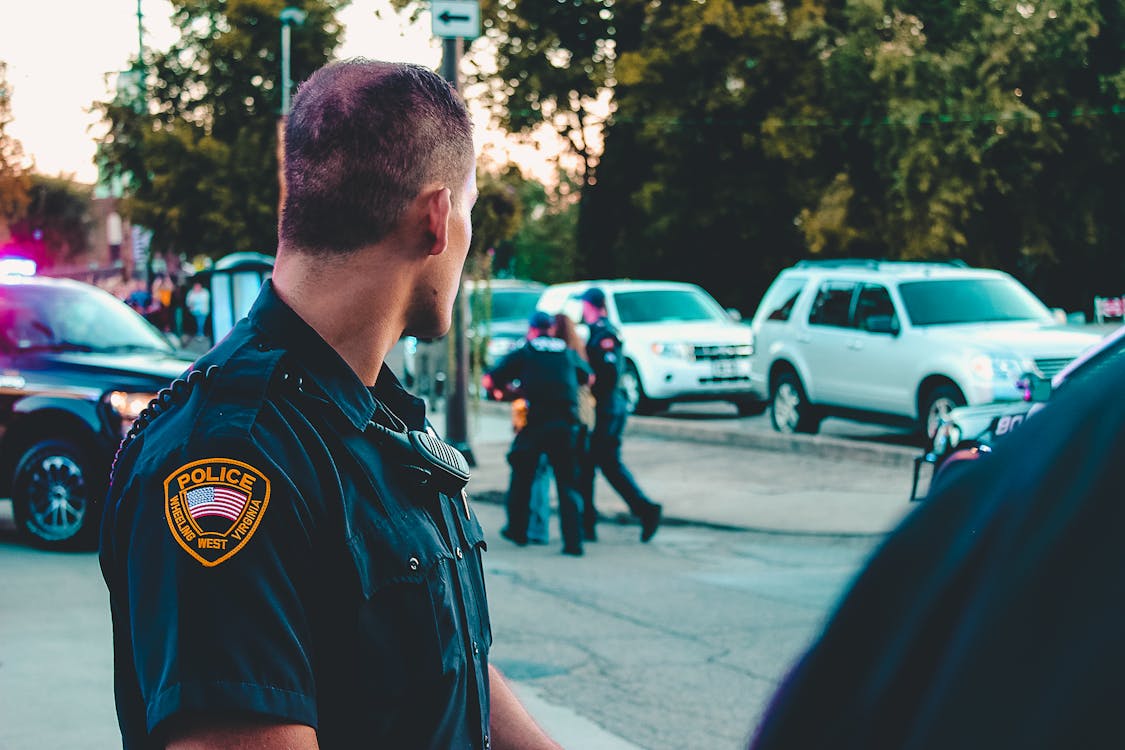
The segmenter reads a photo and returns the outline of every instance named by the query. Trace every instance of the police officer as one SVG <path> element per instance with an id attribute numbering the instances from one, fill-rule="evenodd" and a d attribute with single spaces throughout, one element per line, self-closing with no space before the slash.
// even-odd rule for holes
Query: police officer
<path id="1" fill-rule="evenodd" d="M 591 286 L 582 294 L 583 318 L 589 329 L 586 345 L 587 358 L 595 374 L 592 390 L 596 400 L 596 422 L 591 436 L 588 457 L 582 472 L 582 480 L 587 500 L 582 519 L 586 540 L 596 540 L 597 512 L 592 501 L 595 470 L 600 468 L 604 477 L 641 522 L 641 542 L 648 542 L 658 530 L 663 507 L 647 498 L 621 460 L 620 449 L 628 412 L 625 396 L 618 385 L 624 363 L 621 338 L 606 316 L 606 301 L 603 289 Z"/>
<path id="2" fill-rule="evenodd" d="M 470 211 L 476 196 L 472 127 L 463 102 L 446 82 L 422 66 L 358 60 L 329 64 L 298 88 L 287 126 L 284 158 L 286 189 L 275 269 L 246 318 L 142 413 L 115 458 L 99 557 L 111 602 L 118 718 L 125 748 L 512 748 L 558 749 L 522 707 L 488 659 L 491 636 L 482 565 L 483 531 L 463 491 L 469 470 L 463 456 L 434 435 L 422 401 L 405 392 L 383 361 L 401 335 L 436 336 L 446 333 L 471 237 Z"/>
<path id="3" fill-rule="evenodd" d="M 578 409 L 578 387 L 588 383 L 592 373 L 591 369 L 565 341 L 550 334 L 554 319 L 545 312 L 535 311 L 530 318 L 528 336 L 525 343 L 508 354 L 484 377 L 485 387 L 503 389 L 517 382 L 520 394 L 527 399 L 526 425 L 517 432 L 508 455 L 511 473 L 507 502 L 508 524 L 501 534 L 520 546 L 528 543 L 528 527 L 532 488 L 542 455 L 547 456 L 555 477 L 564 554 L 579 556 L 584 554 L 581 521 L 583 502 L 575 484 L 578 476 L 577 444 L 580 428 Z"/>

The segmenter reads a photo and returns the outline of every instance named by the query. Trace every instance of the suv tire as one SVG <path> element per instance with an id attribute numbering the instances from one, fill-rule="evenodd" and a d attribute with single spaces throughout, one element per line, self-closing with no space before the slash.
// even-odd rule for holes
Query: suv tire
<path id="1" fill-rule="evenodd" d="M 919 411 L 919 429 L 922 436 L 928 443 L 932 441 L 940 420 L 946 417 L 953 408 L 966 405 L 967 401 L 959 388 L 951 383 L 945 383 L 930 389 L 920 401 L 921 407 Z"/>
<path id="2" fill-rule="evenodd" d="M 68 440 L 47 439 L 34 444 L 21 456 L 14 474 L 11 492 L 14 516 L 21 533 L 38 547 L 61 549 L 89 549 L 95 545 L 100 522 L 99 505 L 100 491 L 90 481 L 94 475 L 91 461 L 82 449 Z"/>
<path id="3" fill-rule="evenodd" d="M 816 409 L 808 400 L 800 379 L 795 373 L 786 371 L 779 374 L 771 390 L 770 411 L 771 423 L 776 431 L 787 434 L 798 433 L 815 433 L 819 430 L 820 417 Z"/>
<path id="4" fill-rule="evenodd" d="M 667 409 L 669 404 L 665 401 L 651 399 L 646 396 L 636 366 L 631 362 L 627 362 L 624 371 L 620 377 L 619 386 L 625 395 L 628 412 L 639 415 L 651 415 Z"/>

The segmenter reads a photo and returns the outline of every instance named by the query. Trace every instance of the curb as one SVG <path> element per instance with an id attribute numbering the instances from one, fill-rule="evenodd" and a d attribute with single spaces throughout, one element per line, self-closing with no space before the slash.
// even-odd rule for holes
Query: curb
<path id="1" fill-rule="evenodd" d="M 811 434 L 784 434 L 773 431 L 752 430 L 713 421 L 693 422 L 675 418 L 647 417 L 630 417 L 626 424 L 626 435 L 682 440 L 718 445 L 812 455 L 822 458 L 838 460 L 857 460 L 876 465 L 912 470 L 915 457 L 921 453 L 921 449 L 904 446 L 882 444 L 861 439 Z M 509 414 L 509 403 L 482 400 L 473 404 L 473 408 L 480 408 L 496 414 Z"/>

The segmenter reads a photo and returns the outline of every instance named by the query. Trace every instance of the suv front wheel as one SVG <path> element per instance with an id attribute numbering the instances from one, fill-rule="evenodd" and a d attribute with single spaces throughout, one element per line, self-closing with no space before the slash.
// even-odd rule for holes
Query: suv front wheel
<path id="1" fill-rule="evenodd" d="M 631 362 L 627 362 L 620 378 L 619 384 L 626 397 L 628 412 L 640 415 L 652 415 L 668 408 L 668 402 L 661 400 L 648 398 L 645 393 L 636 366 Z"/>
<path id="2" fill-rule="evenodd" d="M 950 412 L 955 408 L 967 404 L 966 400 L 960 389 L 950 383 L 945 383 L 930 389 L 921 402 L 920 415 L 920 428 L 927 441 L 932 442 L 940 423 L 948 417 Z"/>
<path id="3" fill-rule="evenodd" d="M 90 485 L 91 464 L 81 449 L 70 441 L 49 439 L 34 444 L 24 453 L 17 466 L 12 483 L 12 497 L 15 519 L 22 533 L 38 546 L 48 548 L 88 548 L 95 543 L 99 522 L 95 489 Z"/>
<path id="4" fill-rule="evenodd" d="M 782 372 L 777 377 L 772 390 L 770 409 L 771 422 L 775 430 L 782 433 L 815 433 L 819 428 L 820 419 L 815 407 L 808 400 L 799 378 L 794 372 Z"/>

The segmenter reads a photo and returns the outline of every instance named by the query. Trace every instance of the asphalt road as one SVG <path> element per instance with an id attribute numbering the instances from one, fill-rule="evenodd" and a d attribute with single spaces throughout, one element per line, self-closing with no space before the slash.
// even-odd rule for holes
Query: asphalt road
<path id="1" fill-rule="evenodd" d="M 883 534 L 910 510 L 904 464 L 914 449 L 890 445 L 866 453 L 867 441 L 829 434 L 789 443 L 757 431 L 764 420 L 717 413 L 705 418 L 666 416 L 632 419 L 625 443 L 625 460 L 645 487 L 665 505 L 668 521 L 650 544 L 639 544 L 638 528 L 620 500 L 599 478 L 600 540 L 580 560 L 560 555 L 556 524 L 551 545 L 517 548 L 499 537 L 507 472 L 504 456 L 511 434 L 505 405 L 492 404 L 470 411 L 471 435 L 476 464 L 470 488 L 490 546 L 485 558 L 494 636 L 491 658 L 509 677 L 535 717 L 566 747 L 587 750 L 664 750 L 741 748 L 781 676 L 815 633 L 834 602 Z M 119 745 L 113 703 L 109 616 L 95 554 L 44 553 L 16 541 L 8 502 L 0 501 L 0 701 L 0 749 L 107 748 Z M 773 448 L 752 447 L 760 439 Z"/>

